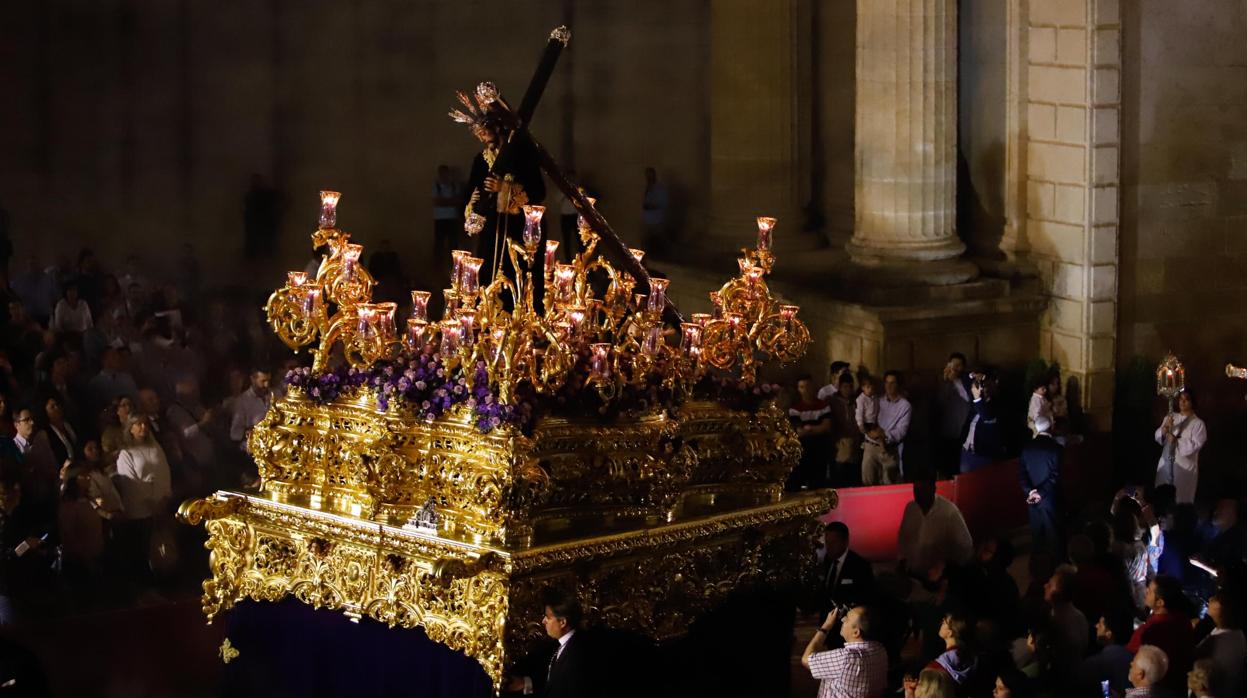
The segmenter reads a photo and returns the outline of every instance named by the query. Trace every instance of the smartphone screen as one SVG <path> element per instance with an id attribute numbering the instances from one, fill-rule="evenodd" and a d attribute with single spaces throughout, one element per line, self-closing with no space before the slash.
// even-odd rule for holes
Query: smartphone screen
<path id="1" fill-rule="evenodd" d="M 1111 698 L 1110 683 L 1107 679 L 1101 682 L 1101 686 L 1102 694 L 1103 698 Z"/>

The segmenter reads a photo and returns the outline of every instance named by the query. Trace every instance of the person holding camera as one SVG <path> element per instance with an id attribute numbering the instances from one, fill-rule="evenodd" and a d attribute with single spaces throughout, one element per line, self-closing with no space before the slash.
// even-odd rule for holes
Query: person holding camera
<path id="1" fill-rule="evenodd" d="M 850 608 L 838 607 L 829 612 L 824 622 L 808 643 L 801 660 L 814 678 L 821 680 L 818 698 L 876 698 L 883 695 L 887 689 L 888 655 L 882 644 L 870 639 L 871 618 L 866 606 Z M 838 622 L 840 626 L 840 635 L 844 641 L 844 647 L 835 650 L 817 651 L 824 643 L 828 634 L 834 630 Z"/>
<path id="2" fill-rule="evenodd" d="M 972 415 L 962 447 L 959 467 L 960 473 L 968 473 L 991 464 L 1004 457 L 1004 442 L 994 400 L 995 384 L 986 373 L 970 373 L 972 404 Z"/>

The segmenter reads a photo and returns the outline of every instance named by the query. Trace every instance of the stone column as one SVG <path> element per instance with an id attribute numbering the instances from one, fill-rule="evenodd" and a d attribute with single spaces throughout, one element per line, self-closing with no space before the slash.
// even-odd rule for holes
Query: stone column
<path id="1" fill-rule="evenodd" d="M 974 265 L 959 258 L 966 249 L 956 233 L 957 0 L 857 0 L 857 79 L 855 165 L 856 214 L 854 236 L 846 248 L 854 262 L 910 282 L 941 284 L 963 283 L 977 274 Z"/>
<path id="2" fill-rule="evenodd" d="M 775 240 L 779 250 L 817 246 L 817 236 L 801 233 L 802 222 L 799 181 L 798 78 L 797 60 L 799 0 L 716 0 L 710 4 L 711 29 L 710 162 L 710 209 L 706 234 L 699 247 L 711 253 L 735 256 L 740 247 L 751 247 L 756 240 L 756 216 L 767 215 L 779 218 Z"/>

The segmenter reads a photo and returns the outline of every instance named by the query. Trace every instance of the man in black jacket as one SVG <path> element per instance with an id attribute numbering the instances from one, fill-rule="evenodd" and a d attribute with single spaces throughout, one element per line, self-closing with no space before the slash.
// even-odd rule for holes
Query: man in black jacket
<path id="1" fill-rule="evenodd" d="M 542 623 L 547 635 L 558 642 L 550 659 L 544 676 L 537 675 L 511 678 L 506 687 L 508 691 L 521 692 L 525 695 L 539 695 L 545 698 L 581 698 L 594 695 L 590 686 L 591 674 L 585 640 L 577 635 L 582 615 L 577 599 L 552 590 L 547 592 Z"/>
<path id="2" fill-rule="evenodd" d="M 869 562 L 849 548 L 849 529 L 843 522 L 833 521 L 825 525 L 823 555 L 819 563 L 818 593 L 820 617 L 825 617 L 835 605 L 854 607 L 868 604 L 873 601 L 875 586 L 873 570 Z"/>
<path id="3" fill-rule="evenodd" d="M 1036 437 L 1022 449 L 1020 460 L 1020 483 L 1027 503 L 1035 550 L 1060 555 L 1061 539 L 1059 529 L 1060 470 L 1063 460 L 1063 448 L 1049 433 L 1052 426 L 1050 419 L 1041 415 L 1035 419 Z"/>

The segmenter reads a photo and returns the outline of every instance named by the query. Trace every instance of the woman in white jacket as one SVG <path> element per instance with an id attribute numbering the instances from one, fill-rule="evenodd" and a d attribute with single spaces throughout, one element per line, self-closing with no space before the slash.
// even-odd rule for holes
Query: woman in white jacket
<path id="1" fill-rule="evenodd" d="M 136 573 L 145 575 L 153 518 L 165 514 L 171 493 L 171 475 L 165 453 L 152 434 L 150 425 L 145 417 L 133 414 L 127 421 L 127 430 L 131 440 L 117 455 L 115 482 L 123 504 L 124 520 L 118 527 L 121 546 Z"/>
<path id="2" fill-rule="evenodd" d="M 1173 484 L 1177 490 L 1176 503 L 1193 503 L 1198 482 L 1199 453 L 1208 438 L 1204 422 L 1194 413 L 1194 400 L 1188 392 L 1184 391 L 1177 398 L 1177 412 L 1168 415 L 1155 433 L 1155 440 L 1164 447 L 1157 469 L 1155 485 Z"/>

